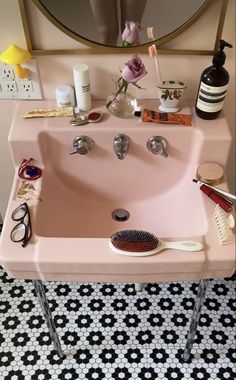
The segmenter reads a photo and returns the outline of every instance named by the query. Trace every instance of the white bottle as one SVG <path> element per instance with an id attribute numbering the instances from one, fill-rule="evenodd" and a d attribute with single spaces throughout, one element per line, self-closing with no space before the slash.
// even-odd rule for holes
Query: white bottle
<path id="1" fill-rule="evenodd" d="M 85 111 L 91 109 L 91 97 L 90 86 L 89 73 L 89 69 L 88 65 L 84 64 L 79 64 L 73 67 L 74 80 L 75 90 L 76 96 L 77 106 L 80 110 Z"/>

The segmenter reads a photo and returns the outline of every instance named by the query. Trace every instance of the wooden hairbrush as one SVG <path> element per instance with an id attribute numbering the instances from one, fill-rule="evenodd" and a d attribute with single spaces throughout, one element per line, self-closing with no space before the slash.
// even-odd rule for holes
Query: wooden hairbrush
<path id="1" fill-rule="evenodd" d="M 198 251 L 202 251 L 204 247 L 202 243 L 197 241 L 188 240 L 184 241 L 164 241 L 159 239 L 152 233 L 140 230 L 122 230 L 115 233 L 111 235 L 109 242 L 109 246 L 113 252 L 117 253 L 121 255 L 130 256 L 136 256 L 136 257 L 153 255 L 158 253 L 165 249 L 173 249 L 196 252 Z"/>

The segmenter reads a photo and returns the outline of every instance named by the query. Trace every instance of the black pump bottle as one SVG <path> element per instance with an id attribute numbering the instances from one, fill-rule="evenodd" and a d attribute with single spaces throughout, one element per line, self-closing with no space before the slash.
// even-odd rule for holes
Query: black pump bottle
<path id="1" fill-rule="evenodd" d="M 225 97 L 228 86 L 229 80 L 229 75 L 227 71 L 223 68 L 225 62 L 226 56 L 224 52 L 224 48 L 227 47 L 232 48 L 232 45 L 223 40 L 220 40 L 220 48 L 213 57 L 212 61 L 213 65 L 205 69 L 201 75 L 199 88 L 195 107 L 197 115 L 201 118 L 211 120 L 216 119 L 222 110 Z"/>

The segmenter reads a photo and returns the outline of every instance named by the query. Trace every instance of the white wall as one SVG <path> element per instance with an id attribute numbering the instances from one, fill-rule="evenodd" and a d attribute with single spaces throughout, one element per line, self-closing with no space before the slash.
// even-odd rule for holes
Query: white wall
<path id="1" fill-rule="evenodd" d="M 64 83 L 73 84 L 72 68 L 75 63 L 84 62 L 90 64 L 91 74 L 91 82 L 93 97 L 103 99 L 113 90 L 110 74 L 118 70 L 119 66 L 126 62 L 130 57 L 126 55 L 101 55 L 45 56 L 37 57 L 42 85 L 45 98 L 54 98 L 56 85 Z M 188 86 L 185 97 L 195 99 L 201 73 L 206 67 L 211 65 L 211 56 L 184 56 L 160 55 L 160 62 L 163 78 L 176 78 L 186 82 Z M 0 179 L 1 183 L 0 196 L 0 210 L 4 215 L 10 190 L 13 173 L 13 169 L 7 143 L 7 137 L 15 105 L 15 101 L 0 101 Z M 17 0 L 0 0 L 0 52 L 7 48 L 9 44 L 14 43 L 26 48 Z M 196 47 L 206 46 L 208 38 L 212 38 L 213 31 L 217 21 L 214 7 L 208 11 L 207 17 L 200 19 L 198 25 L 193 25 L 184 36 L 177 37 L 176 43 L 190 47 L 193 40 Z M 225 103 L 224 111 L 228 121 L 233 138 L 235 141 L 235 49 L 228 49 L 225 67 L 229 71 L 231 78 L 230 85 Z M 146 90 L 140 90 L 132 89 L 132 93 L 139 98 L 155 97 L 155 72 L 153 62 L 146 54 L 142 58 L 149 74 L 140 83 Z M 235 46 L 235 0 L 230 0 L 223 34 L 223 38 Z M 60 44 L 62 34 L 54 29 L 48 22 L 42 19 L 45 35 L 42 42 L 54 31 L 53 40 L 57 49 Z M 230 186 L 233 191 L 235 180 L 235 172 L 234 163 L 235 147 L 231 152 L 227 169 Z M 215 0 L 216 7 L 220 5 L 220 0 Z"/>

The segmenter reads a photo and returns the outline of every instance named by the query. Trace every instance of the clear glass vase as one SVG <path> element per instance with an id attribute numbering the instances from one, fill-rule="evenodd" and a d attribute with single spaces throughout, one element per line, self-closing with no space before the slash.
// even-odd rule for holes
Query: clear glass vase
<path id="1" fill-rule="evenodd" d="M 123 91 L 118 94 L 113 94 L 108 96 L 106 100 L 106 108 L 107 108 L 109 112 L 118 117 L 123 118 L 131 118 L 134 116 L 134 112 L 137 106 L 137 100 L 130 94 L 126 92 Z"/>

